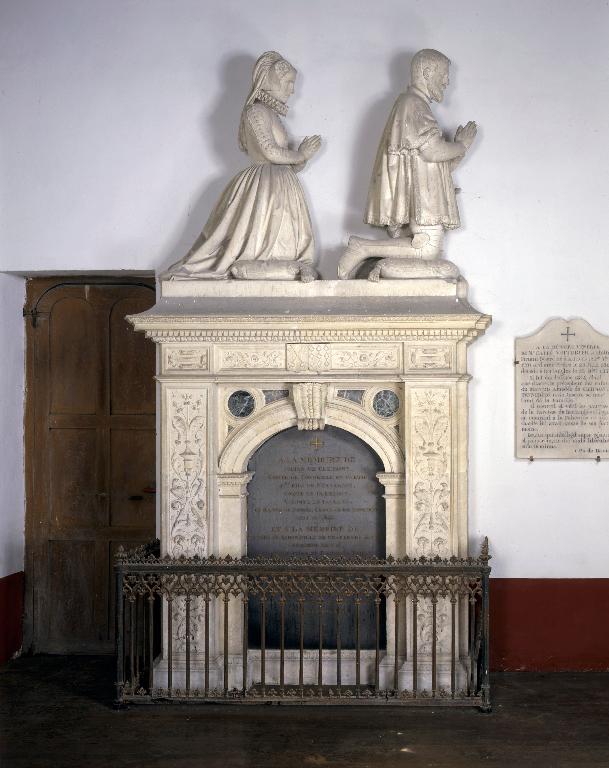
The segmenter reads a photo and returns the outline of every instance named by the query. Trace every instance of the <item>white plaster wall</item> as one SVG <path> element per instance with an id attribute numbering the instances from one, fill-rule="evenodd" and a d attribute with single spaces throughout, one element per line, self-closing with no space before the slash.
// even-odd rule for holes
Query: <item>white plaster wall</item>
<path id="1" fill-rule="evenodd" d="M 301 71 L 288 125 L 295 137 L 320 132 L 325 147 L 302 178 L 311 203 L 324 275 L 331 278 L 347 233 L 368 231 L 361 222 L 370 170 L 378 139 L 395 95 L 406 85 L 409 58 L 419 47 L 437 47 L 454 60 L 447 102 L 436 109 L 442 124 L 452 130 L 468 119 L 477 119 L 481 133 L 471 156 L 457 173 L 464 228 L 448 237 L 447 253 L 470 281 L 472 303 L 496 319 L 486 338 L 472 347 L 471 538 L 487 532 L 494 550 L 495 575 L 518 577 L 609 577 L 607 496 L 609 465 L 578 462 L 517 462 L 513 457 L 513 338 L 533 331 L 550 315 L 583 316 L 598 329 L 609 333 L 606 220 L 609 209 L 609 108 L 606 97 L 609 81 L 609 5 L 603 0 L 542 0 L 508 3 L 503 0 L 376 0 L 306 0 L 128 0 L 6 0 L 0 6 L 0 95 L 2 132 L 0 194 L 0 269 L 19 271 L 150 269 L 167 266 L 191 245 L 227 179 L 247 161 L 237 148 L 236 129 L 253 62 L 264 49 L 279 48 Z M 11 366 L 1 383 L 0 402 L 13 401 L 21 377 L 20 334 L 6 340 Z M 20 419 L 9 417 L 3 436 L 13 463 L 21 441 Z M 1 305 L 5 317 L 21 305 L 9 291 L 9 303 Z M 11 529 L 22 530 L 21 510 L 8 515 Z"/>

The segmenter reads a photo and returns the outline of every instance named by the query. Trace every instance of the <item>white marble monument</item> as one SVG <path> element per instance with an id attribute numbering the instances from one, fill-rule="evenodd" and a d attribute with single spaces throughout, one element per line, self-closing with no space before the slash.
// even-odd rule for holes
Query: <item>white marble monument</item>
<path id="1" fill-rule="evenodd" d="M 152 310 L 130 318 L 136 329 L 144 332 L 159 345 L 161 546 L 163 555 L 229 555 L 237 557 L 247 555 L 247 503 L 250 457 L 272 436 L 291 427 L 320 430 L 329 424 L 358 436 L 379 456 L 383 470 L 376 475 L 385 499 L 386 556 L 467 556 L 468 373 L 466 348 L 487 329 L 491 319 L 457 296 L 457 284 L 440 280 L 322 281 L 309 283 L 274 281 L 162 281 L 159 300 Z M 439 612 L 440 679 L 447 683 L 448 663 L 442 669 L 442 652 L 448 654 L 448 612 Z M 236 632 L 231 651 L 231 668 L 235 683 L 240 679 L 241 639 Z M 176 605 L 174 659 L 184 645 L 184 618 Z M 430 649 L 430 621 L 419 622 L 418 654 Z M 212 657 L 219 676 L 222 665 L 220 621 L 218 617 Z M 202 655 L 201 640 L 193 609 L 192 653 Z M 313 680 L 317 656 L 311 651 L 307 668 Z M 392 621 L 387 617 L 387 648 L 391 648 Z M 425 663 L 420 654 L 421 687 L 425 687 Z M 411 666 L 404 660 L 403 677 L 410 680 Z M 385 668 L 390 675 L 393 662 L 387 654 Z M 238 627 L 240 617 L 235 613 L 230 624 Z M 429 293 L 437 294 L 420 296 L 421 282 Z M 330 653 L 327 674 L 332 677 Z M 355 390 L 359 401 L 348 399 Z M 389 410 L 378 403 L 392 403 Z"/>
<path id="2" fill-rule="evenodd" d="M 162 556 L 247 556 L 248 486 L 251 480 L 250 459 L 267 440 L 290 427 L 319 432 L 329 426 L 354 434 L 376 454 L 381 470 L 368 481 L 384 498 L 384 556 L 467 556 L 468 381 L 467 348 L 492 321 L 467 303 L 467 284 L 446 262 L 432 260 L 433 269 L 389 279 L 393 264 L 383 266 L 385 280 L 310 280 L 313 247 L 307 210 L 295 174 L 320 144 L 317 137 L 305 141 L 297 151 L 290 150 L 277 113 L 289 94 L 294 70 L 276 53 L 261 56 L 254 71 L 254 85 L 244 111 L 240 137 L 255 164 L 233 180 L 207 225 L 202 245 L 160 280 L 156 307 L 129 320 L 158 345 L 160 401 L 160 535 Z M 426 227 L 450 226 L 458 222 L 448 167 L 462 157 L 475 129 L 460 130 L 451 159 L 435 160 L 430 174 L 445 184 L 445 198 L 433 202 L 448 207 L 421 224 Z M 426 65 L 419 71 L 428 91 L 407 96 L 425 108 L 434 152 L 443 148 L 425 99 L 440 97 L 447 80 L 447 63 L 438 69 Z M 421 688 L 430 666 L 431 624 L 423 602 L 417 632 Z M 448 613 L 438 604 L 439 683 L 446 682 L 450 637 Z M 178 600 L 174 606 L 174 664 L 185 650 L 185 609 Z M 389 227 L 405 225 L 409 193 L 401 192 L 400 215 L 385 221 L 379 200 L 371 199 L 371 217 Z M 242 638 L 236 631 L 229 645 L 231 685 L 240 685 Z M 213 674 L 219 675 L 223 663 L 220 618 L 212 618 L 213 637 L 210 652 Z M 203 652 L 197 605 L 191 605 L 191 652 L 199 660 Z M 412 676 L 411 653 L 402 642 L 399 674 Z M 287 249 L 251 251 L 246 229 L 256 243 L 283 243 Z M 467 633 L 460 615 L 459 648 L 467 655 Z M 314 677 L 317 653 L 307 656 L 305 676 Z M 387 649 L 393 648 L 391 609 L 387 609 Z M 277 266 L 299 269 L 301 280 L 290 280 Z M 231 626 L 239 627 L 241 607 L 231 605 Z M 394 156 L 403 164 L 424 162 L 406 153 Z M 383 669 L 392 671 L 394 661 L 386 650 Z M 163 685 L 165 660 L 157 670 L 158 684 Z M 280 213 L 266 208 L 273 197 Z M 179 667 L 174 668 L 174 685 L 179 685 Z M 266 673 L 272 678 L 273 663 L 269 662 Z M 333 664 L 330 651 L 323 664 Z M 378 181 L 379 195 L 386 182 Z"/>

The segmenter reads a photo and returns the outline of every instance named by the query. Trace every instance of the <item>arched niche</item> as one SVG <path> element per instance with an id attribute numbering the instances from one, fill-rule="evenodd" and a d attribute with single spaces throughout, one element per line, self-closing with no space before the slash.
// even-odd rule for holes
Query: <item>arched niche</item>
<path id="1" fill-rule="evenodd" d="M 214 527 L 216 532 L 214 549 L 219 554 L 239 557 L 247 554 L 247 502 L 248 486 L 253 474 L 247 469 L 250 459 L 256 450 L 274 435 L 297 425 L 297 417 L 294 405 L 290 401 L 277 403 L 265 408 L 229 438 L 219 458 L 217 519 Z M 378 455 L 383 471 L 377 472 L 377 478 L 384 487 L 385 513 L 385 555 L 402 556 L 406 554 L 406 523 L 404 457 L 396 438 L 380 425 L 360 407 L 352 403 L 330 401 L 326 406 L 325 423 L 351 433 L 365 442 Z"/>
<path id="2" fill-rule="evenodd" d="M 275 434 L 297 425 L 297 417 L 294 405 L 290 401 L 278 403 L 263 409 L 260 414 L 234 433 L 227 442 L 219 458 L 219 471 L 220 475 L 246 473 L 249 460 L 258 447 Z M 362 407 L 346 402 L 329 401 L 327 405 L 325 419 L 326 423 L 352 433 L 369 445 L 381 459 L 385 473 L 400 474 L 404 472 L 404 458 L 397 439 L 380 426 L 375 419 L 363 411 Z"/>
<path id="3" fill-rule="evenodd" d="M 246 549 L 248 557 L 345 557 L 384 558 L 386 554 L 386 523 L 382 485 L 378 478 L 384 466 L 376 453 L 365 441 L 350 432 L 327 424 L 324 430 L 301 430 L 291 427 L 268 438 L 253 454 L 247 467 L 250 475 L 247 498 Z M 268 649 L 279 649 L 281 637 L 287 649 L 298 649 L 302 630 L 302 642 L 307 650 L 318 646 L 318 602 L 310 599 L 301 606 L 296 598 L 289 597 L 282 605 L 277 599 L 265 600 L 265 642 Z M 325 648 L 336 648 L 337 621 L 340 625 L 341 640 L 344 648 L 355 648 L 355 602 L 353 598 L 343 598 L 339 615 L 333 598 L 324 598 L 323 633 Z M 358 612 L 359 641 L 364 651 L 375 648 L 375 602 L 370 596 L 360 602 Z M 259 648 L 261 632 L 261 598 L 258 594 L 249 600 L 248 640 L 250 648 Z M 381 649 L 386 647 L 385 617 L 386 607 L 384 598 L 378 607 L 381 632 L 379 639 Z M 280 611 L 284 611 L 284 628 L 281 632 Z"/>

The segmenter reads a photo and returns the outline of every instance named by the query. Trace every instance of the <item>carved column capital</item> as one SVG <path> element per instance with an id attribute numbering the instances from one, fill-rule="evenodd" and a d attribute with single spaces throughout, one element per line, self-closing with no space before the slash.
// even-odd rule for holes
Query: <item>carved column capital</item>
<path id="1" fill-rule="evenodd" d="M 380 483 L 384 486 L 385 490 L 384 497 L 405 497 L 405 473 L 399 473 L 377 472 L 376 476 Z"/>
<path id="2" fill-rule="evenodd" d="M 218 495 L 221 497 L 226 497 L 243 498 L 247 496 L 247 485 L 254 476 L 254 472 L 246 472 L 242 473 L 225 473 L 217 475 L 218 483 Z"/>

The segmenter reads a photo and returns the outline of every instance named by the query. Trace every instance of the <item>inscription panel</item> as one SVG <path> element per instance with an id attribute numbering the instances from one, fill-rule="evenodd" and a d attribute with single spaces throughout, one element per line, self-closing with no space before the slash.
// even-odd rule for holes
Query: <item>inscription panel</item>
<path id="1" fill-rule="evenodd" d="M 307 555 L 311 556 L 340 555 L 385 556 L 385 516 L 381 485 L 375 475 L 384 468 L 375 453 L 358 437 L 329 425 L 323 430 L 302 431 L 292 428 L 272 437 L 252 457 L 248 469 L 254 476 L 248 487 L 247 556 L 283 555 L 288 556 Z M 361 648 L 374 648 L 374 606 L 369 600 L 361 606 Z M 298 648 L 299 638 L 298 605 L 293 601 L 286 603 L 286 647 Z M 353 647 L 354 604 L 346 600 L 341 607 L 341 640 L 344 647 Z M 268 600 L 266 628 L 267 648 L 279 647 L 279 607 Z M 327 600 L 324 609 L 324 645 L 328 648 L 335 647 L 336 639 L 335 603 Z M 258 647 L 260 635 L 260 606 L 256 599 L 250 602 L 249 634 L 251 647 Z M 305 611 L 305 646 L 314 648 L 317 641 L 316 611 L 312 603 Z"/>
<path id="2" fill-rule="evenodd" d="M 584 319 L 570 320 L 555 319 L 550 321 L 535 335 L 516 339 L 516 454 L 518 458 L 592 458 L 609 456 L 609 337 L 597 332 Z"/>
<path id="3" fill-rule="evenodd" d="M 335 427 L 328 426 L 324 430 L 302 431 L 291 428 L 271 438 L 252 457 L 248 469 L 255 474 L 248 488 L 248 555 L 347 555 L 356 554 L 383 557 L 385 552 L 384 512 L 381 485 L 374 475 L 384 469 L 377 456 L 359 438 Z"/>

